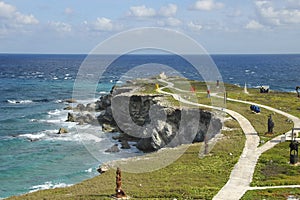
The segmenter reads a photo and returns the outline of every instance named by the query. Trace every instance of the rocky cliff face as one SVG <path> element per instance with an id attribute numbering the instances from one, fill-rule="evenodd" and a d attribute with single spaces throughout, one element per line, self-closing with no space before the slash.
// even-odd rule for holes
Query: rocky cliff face
<path id="1" fill-rule="evenodd" d="M 219 133 L 222 127 L 221 121 L 215 117 L 212 113 L 194 108 L 182 108 L 167 106 L 161 102 L 166 101 L 166 96 L 161 94 L 153 94 L 149 95 L 145 94 L 136 94 L 131 92 L 135 88 L 121 88 L 119 89 L 115 89 L 108 95 L 102 97 L 96 104 L 97 109 L 104 111 L 96 118 L 102 126 L 103 131 L 108 132 L 120 132 L 121 134 L 122 140 L 133 140 L 137 141 L 137 148 L 145 152 L 155 151 L 164 147 L 172 147 L 188 143 L 203 141 L 205 136 L 211 137 Z"/>

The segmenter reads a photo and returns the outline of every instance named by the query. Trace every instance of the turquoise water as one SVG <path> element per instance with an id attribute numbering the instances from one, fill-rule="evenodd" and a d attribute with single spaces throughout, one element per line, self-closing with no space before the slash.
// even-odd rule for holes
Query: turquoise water
<path id="1" fill-rule="evenodd" d="M 142 154 L 134 148 L 128 151 L 122 151 L 117 154 L 108 154 L 103 152 L 115 143 L 111 138 L 113 134 L 104 134 L 99 126 L 82 126 L 79 134 L 75 124 L 65 122 L 68 113 L 62 109 L 69 105 L 62 101 L 72 97 L 73 85 L 79 68 L 86 55 L 20 55 L 0 54 L 0 111 L 0 198 L 11 196 L 41 189 L 67 186 L 98 175 L 96 169 L 101 162 Z M 300 84 L 300 55 L 218 55 L 212 56 L 223 77 L 224 82 L 242 85 L 246 83 L 251 87 L 263 85 L 270 85 L 271 89 L 285 91 L 294 91 L 295 86 Z M 189 68 L 188 64 L 175 56 L 130 56 L 119 58 L 121 59 L 112 64 L 99 83 L 95 96 L 96 98 L 110 91 L 111 87 L 117 82 L 119 77 L 132 67 L 147 63 L 159 63 L 171 66 L 184 74 L 189 78 L 197 78 L 194 70 Z M 87 149 L 87 144 L 92 148 L 97 146 L 98 154 L 97 159 L 93 157 Z M 71 133 L 64 135 L 55 135 L 60 127 L 68 128 Z M 156 75 L 159 73 L 150 70 L 146 73 L 140 74 L 128 78 Z M 84 137 L 80 137 L 81 133 L 85 133 Z"/>

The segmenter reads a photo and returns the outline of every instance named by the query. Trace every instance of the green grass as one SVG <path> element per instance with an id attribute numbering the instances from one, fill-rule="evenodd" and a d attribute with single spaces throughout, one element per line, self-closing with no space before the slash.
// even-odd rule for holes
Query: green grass
<path id="1" fill-rule="evenodd" d="M 253 177 L 253 181 L 250 186 L 264 186 L 287 185 L 295 185 L 300 184 L 300 166 L 289 165 L 289 142 L 285 142 L 277 145 L 273 148 L 263 153 L 260 157 L 257 164 Z"/>
<path id="2" fill-rule="evenodd" d="M 227 181 L 232 170 L 235 164 L 238 160 L 244 146 L 245 138 L 241 130 L 236 122 L 226 122 L 235 130 L 229 131 L 223 131 L 224 137 L 214 147 L 208 156 L 201 158 L 198 156 L 201 143 L 191 145 L 187 150 L 180 158 L 170 165 L 166 167 L 153 172 L 139 174 L 122 172 L 122 187 L 129 196 L 133 199 L 169 199 L 173 198 L 184 199 L 211 199 L 223 186 Z M 22 196 L 9 198 L 14 200 L 21 199 L 52 199 L 109 199 L 114 192 L 115 184 L 115 170 L 109 170 L 108 172 L 70 187 L 40 191 Z"/>
<path id="3" fill-rule="evenodd" d="M 282 134 L 287 132 L 293 128 L 293 123 L 289 121 L 287 117 L 281 115 L 270 111 L 266 109 L 261 108 L 261 113 L 257 114 L 253 113 L 250 109 L 250 105 L 236 102 L 226 101 L 226 107 L 237 112 L 241 114 L 249 120 L 258 133 L 261 140 L 262 144 L 275 137 Z M 267 94 L 263 94 L 259 93 L 259 89 L 248 89 L 249 94 L 244 94 L 244 89 L 235 85 L 225 84 L 227 94 L 229 98 L 255 102 L 261 104 L 268 105 L 289 113 L 293 114 L 300 117 L 300 110 L 297 109 L 300 108 L 300 99 L 296 97 L 296 95 L 292 93 L 277 92 L 273 91 Z M 198 103 L 207 105 L 211 105 L 217 99 L 212 98 L 208 98 L 206 93 L 207 87 L 205 82 L 191 81 L 190 80 L 190 84 L 197 89 L 197 93 Z M 269 115 L 272 115 L 273 120 L 275 124 L 273 131 L 274 135 L 266 134 L 267 130 L 267 121 Z M 182 89 L 184 89 L 182 82 L 174 82 L 174 85 Z"/>
<path id="4" fill-rule="evenodd" d="M 300 98 L 297 98 L 296 94 L 294 93 L 282 92 L 276 91 L 272 91 L 269 93 L 259 93 L 259 89 L 248 89 L 248 90 L 250 94 L 248 95 L 243 93 L 243 89 L 238 87 L 236 88 L 233 87 L 229 88 L 225 88 L 228 93 L 228 97 L 230 98 L 243 100 L 248 101 L 250 101 L 273 107 L 296 116 L 300 118 Z"/>
<path id="5" fill-rule="evenodd" d="M 282 189 L 271 189 L 259 190 L 247 191 L 246 193 L 241 200 L 263 200 L 261 199 L 270 200 L 286 200 L 287 198 L 292 196 L 293 197 L 299 199 L 300 197 L 300 188 L 286 188 Z"/>
<path id="6" fill-rule="evenodd" d="M 266 109 L 262 108 L 261 109 L 261 113 L 257 114 L 252 112 L 249 108 L 248 104 L 239 103 L 235 102 L 227 102 L 227 108 L 236 111 L 248 119 L 251 123 L 257 132 L 261 140 L 265 142 L 278 135 L 284 134 L 293 128 L 293 123 L 289 122 L 287 117 L 284 116 L 276 113 L 274 113 Z M 266 133 L 268 129 L 267 123 L 269 114 L 270 116 L 271 114 L 275 125 L 273 130 L 273 134 L 266 134 Z"/>

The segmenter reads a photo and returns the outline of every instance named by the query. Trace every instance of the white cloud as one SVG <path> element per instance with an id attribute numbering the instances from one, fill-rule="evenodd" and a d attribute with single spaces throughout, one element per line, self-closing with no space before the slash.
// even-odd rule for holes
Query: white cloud
<path id="1" fill-rule="evenodd" d="M 128 14 L 129 16 L 140 17 L 152 17 L 156 15 L 156 11 L 152 8 L 149 8 L 144 5 L 140 6 L 134 6 L 130 7 L 130 10 Z"/>
<path id="2" fill-rule="evenodd" d="M 166 6 L 161 7 L 159 11 L 159 15 L 167 17 L 171 17 L 175 15 L 176 15 L 177 11 L 177 9 L 178 9 L 176 4 L 169 4 Z"/>
<path id="3" fill-rule="evenodd" d="M 192 7 L 192 9 L 199 10 L 210 11 L 216 9 L 220 9 L 224 7 L 224 4 L 220 2 L 216 2 L 213 0 L 197 0 Z"/>
<path id="4" fill-rule="evenodd" d="M 179 19 L 171 17 L 169 17 L 163 20 L 158 21 L 158 25 L 161 26 L 170 26 L 175 27 L 181 25 L 182 23 Z"/>
<path id="5" fill-rule="evenodd" d="M 300 6 L 298 7 L 294 7 L 292 8 L 287 5 L 283 5 L 275 7 L 275 5 L 270 1 L 265 0 L 263 1 L 256 1 L 255 3 L 258 16 L 261 22 L 262 23 L 271 26 L 277 26 L 291 24 L 300 24 Z"/>
<path id="6" fill-rule="evenodd" d="M 57 30 L 56 31 L 61 33 L 64 32 L 71 32 L 72 30 L 72 26 L 69 24 L 62 22 L 57 22 L 51 21 L 53 22 L 49 22 L 49 25 L 55 29 L 53 30 Z"/>
<path id="7" fill-rule="evenodd" d="M 16 12 L 16 8 L 13 6 L 9 4 L 3 3 L 5 2 L 0 2 L 0 17 L 3 18 L 12 18 L 15 12 Z"/>
<path id="8" fill-rule="evenodd" d="M 0 23 L 2 23 L 2 25 L 6 25 L 8 27 L 18 27 L 23 25 L 38 24 L 39 22 L 32 14 L 28 15 L 23 14 L 17 11 L 17 9 L 13 6 L 9 4 L 3 3 L 5 2 L 0 2 Z"/>
<path id="9" fill-rule="evenodd" d="M 254 29 L 255 30 L 264 28 L 264 26 L 258 22 L 254 20 L 252 20 L 244 27 L 247 29 Z"/>
<path id="10" fill-rule="evenodd" d="M 187 26 L 192 30 L 195 31 L 199 31 L 203 29 L 202 25 L 194 23 L 195 22 L 189 22 Z"/>
<path id="11" fill-rule="evenodd" d="M 99 18 L 97 18 L 95 22 L 92 22 L 90 23 L 86 21 L 84 23 L 88 28 L 89 30 L 96 31 L 110 31 L 121 30 L 122 28 L 122 26 L 114 23 L 111 19 L 103 17 Z"/>
<path id="12" fill-rule="evenodd" d="M 101 18 L 97 18 L 96 22 L 94 23 L 94 27 L 96 30 L 105 31 L 111 31 L 113 29 L 113 25 L 111 19 L 110 19 L 103 17 Z"/>

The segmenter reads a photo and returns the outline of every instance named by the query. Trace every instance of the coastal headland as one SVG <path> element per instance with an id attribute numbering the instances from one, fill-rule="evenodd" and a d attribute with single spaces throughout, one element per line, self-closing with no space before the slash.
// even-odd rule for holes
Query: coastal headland
<path id="1" fill-rule="evenodd" d="M 277 140 L 284 134 L 288 135 L 291 128 L 299 125 L 299 99 L 294 97 L 292 93 L 282 93 L 273 91 L 268 94 L 260 94 L 254 89 L 249 89 L 247 94 L 243 93 L 243 88 L 225 84 L 228 95 L 226 113 L 219 115 L 214 110 L 221 110 L 210 106 L 211 98 L 221 98 L 214 96 L 207 98 L 205 84 L 197 81 L 190 81 L 191 86 L 197 88 L 196 92 L 190 90 L 180 94 L 179 99 L 174 99 L 172 87 L 166 87 L 165 82 L 172 82 L 174 87 L 180 89 L 180 79 L 173 79 L 162 81 L 154 78 L 147 80 L 138 80 L 128 83 L 123 86 L 116 86 L 110 93 L 99 100 L 88 105 L 77 105 L 69 115 L 67 120 L 78 122 L 79 125 L 85 123 L 100 124 L 105 132 L 120 132 L 116 139 L 117 143 L 124 144 L 129 141 L 135 141 L 137 148 L 145 152 L 149 152 L 145 156 L 106 163 L 107 171 L 103 174 L 70 187 L 40 191 L 9 199 L 110 199 L 114 191 L 114 182 L 115 166 L 132 166 L 143 167 L 143 160 L 151 161 L 153 165 L 163 162 L 165 158 L 178 154 L 178 159 L 162 168 L 144 173 L 123 172 L 123 188 L 132 199 L 208 199 L 219 198 L 218 196 L 234 190 L 237 196 L 242 197 L 247 190 L 254 192 L 258 191 L 260 196 L 265 198 L 264 188 L 254 188 L 255 182 L 250 186 L 251 182 L 261 175 L 257 172 L 253 175 L 259 156 L 269 153 L 268 149 L 276 148 L 278 144 L 288 146 L 288 142 Z M 114 103 L 119 106 L 120 110 L 129 111 L 130 119 L 139 126 L 156 124 L 149 135 L 148 129 L 139 136 L 130 133 L 130 124 L 119 124 L 120 119 L 125 119 L 128 115 L 119 115 L 117 121 L 114 116 Z M 183 113 L 189 113 L 199 112 L 199 120 L 190 121 L 191 125 L 198 124 L 197 129 L 185 129 L 184 132 L 192 132 L 192 134 L 183 134 L 183 138 L 175 135 L 181 135 L 178 124 Z M 226 185 L 235 184 L 234 177 L 243 176 L 242 170 L 249 167 L 241 165 L 240 173 L 234 173 L 241 162 L 247 162 L 251 162 L 249 175 L 245 186 L 241 185 L 240 194 L 238 188 L 226 188 Z M 200 150 L 206 148 L 205 135 L 209 130 L 212 136 L 216 136 L 214 141 L 215 145 L 211 146 L 203 157 L 199 157 Z M 267 126 L 266 120 L 271 113 L 275 124 L 273 135 L 266 135 Z M 300 194 L 298 187 L 300 182 L 294 181 L 292 187 L 286 187 L 284 192 L 296 196 Z M 262 108 L 260 114 L 253 113 L 249 108 L 249 104 L 256 102 Z M 190 93 L 197 96 L 197 102 L 193 102 L 192 106 L 188 105 Z M 279 196 L 278 189 L 269 188 L 270 193 L 274 194 L 274 199 Z M 99 116 L 86 117 L 94 110 L 101 111 Z M 244 199 L 250 199 L 258 193 L 252 194 L 247 193 Z M 277 102 L 276 108 L 272 109 L 270 99 Z M 161 112 L 167 118 L 160 118 L 159 112 L 153 112 L 153 108 Z M 271 176 L 281 176 L 282 172 L 278 171 Z M 152 121 L 155 119 L 165 119 L 166 124 L 159 121 Z M 209 128 L 208 123 L 213 123 L 214 130 Z M 185 148 L 184 154 L 180 154 L 181 148 Z M 295 172 L 293 176 L 300 177 L 300 174 Z M 129 102 L 122 108 L 122 102 Z M 220 199 L 229 199 L 232 197 L 228 196 Z M 239 98 L 239 102 L 231 100 Z M 249 154 L 253 150 L 253 158 Z M 276 157 L 272 163 L 276 165 Z M 260 179 L 259 186 L 263 185 Z M 289 101 L 291 106 L 286 106 Z M 163 88 L 161 93 L 159 88 Z"/>

